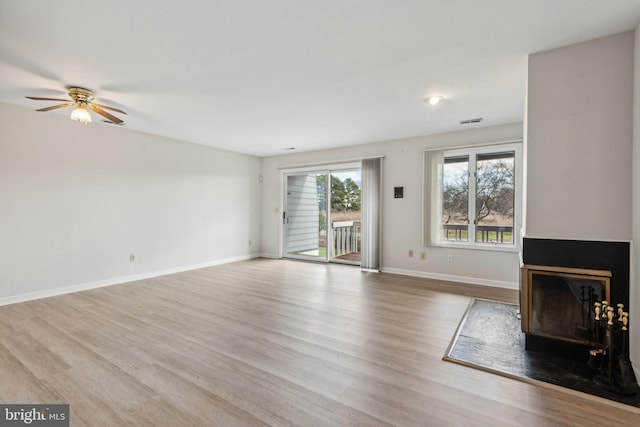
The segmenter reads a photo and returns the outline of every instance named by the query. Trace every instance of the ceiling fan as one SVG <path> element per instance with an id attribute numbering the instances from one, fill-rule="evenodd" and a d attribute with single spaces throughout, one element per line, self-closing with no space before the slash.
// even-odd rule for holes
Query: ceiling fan
<path id="1" fill-rule="evenodd" d="M 124 121 L 104 110 L 107 109 L 126 115 L 127 113 L 119 109 L 99 104 L 92 102 L 94 98 L 93 92 L 87 89 L 76 87 L 69 87 L 68 93 L 71 100 L 60 99 L 54 98 L 36 97 L 27 96 L 26 98 L 34 100 L 57 101 L 61 101 L 65 103 L 35 110 L 42 112 L 49 111 L 70 106 L 76 106 L 71 114 L 71 119 L 86 124 L 92 121 L 90 110 L 106 118 L 111 123 L 121 125 Z"/>

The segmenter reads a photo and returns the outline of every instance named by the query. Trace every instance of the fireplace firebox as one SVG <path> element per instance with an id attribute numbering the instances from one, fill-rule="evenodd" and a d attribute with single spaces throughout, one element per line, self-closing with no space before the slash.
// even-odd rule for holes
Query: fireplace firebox
<path id="1" fill-rule="evenodd" d="M 521 314 L 522 330 L 527 334 L 591 346 L 596 345 L 595 323 L 593 311 L 594 303 L 598 301 L 610 301 L 610 271 L 561 267 L 533 265 L 523 265 L 521 271 L 522 275 L 523 291 L 521 298 Z"/>

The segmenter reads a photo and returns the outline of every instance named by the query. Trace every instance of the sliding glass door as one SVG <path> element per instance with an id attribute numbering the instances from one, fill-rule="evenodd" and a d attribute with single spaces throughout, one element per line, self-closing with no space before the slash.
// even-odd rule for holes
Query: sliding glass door
<path id="1" fill-rule="evenodd" d="M 330 231 L 330 261 L 360 265 L 360 256 L 361 241 L 361 186 L 360 168 L 352 170 L 342 171 L 335 171 L 330 174 L 331 185 L 330 192 L 329 223 L 331 224 Z"/>
<path id="2" fill-rule="evenodd" d="M 360 265 L 361 223 L 360 209 L 361 205 L 360 176 L 360 168 L 356 165 L 335 170 L 322 170 L 288 173 L 284 175 L 284 193 L 285 197 L 283 211 L 284 257 L 309 260 L 337 262 Z"/>
<path id="3" fill-rule="evenodd" d="M 327 261 L 327 216 L 326 183 L 328 172 L 310 172 L 312 173 L 292 174 L 286 175 L 285 186 L 285 205 L 283 213 L 284 233 L 284 256 L 292 258 L 311 259 Z"/>

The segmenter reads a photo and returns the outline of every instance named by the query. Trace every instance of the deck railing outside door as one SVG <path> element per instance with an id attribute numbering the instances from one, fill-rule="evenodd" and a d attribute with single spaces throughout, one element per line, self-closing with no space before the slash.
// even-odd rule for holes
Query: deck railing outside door
<path id="1" fill-rule="evenodd" d="M 332 223 L 333 233 L 333 256 L 335 257 L 351 253 L 360 253 L 361 227 L 361 221 L 337 221 Z"/>
<path id="2" fill-rule="evenodd" d="M 484 243 L 505 243 L 505 237 L 508 243 L 512 243 L 513 227 L 509 226 L 495 226 L 477 225 L 476 230 L 477 234 L 476 241 Z M 445 240 L 454 241 L 467 241 L 468 226 L 463 224 L 443 224 L 443 236 Z"/>

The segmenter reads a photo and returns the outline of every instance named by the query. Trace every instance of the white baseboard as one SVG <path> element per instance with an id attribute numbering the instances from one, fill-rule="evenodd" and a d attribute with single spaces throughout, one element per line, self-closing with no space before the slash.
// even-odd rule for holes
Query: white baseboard
<path id="1" fill-rule="evenodd" d="M 447 281 L 480 285 L 485 286 L 489 286 L 510 289 L 519 289 L 519 282 L 514 282 L 498 281 L 494 280 L 477 278 L 476 277 L 460 276 L 411 270 L 383 267 L 381 271 L 387 273 L 424 278 Z"/>
<path id="2" fill-rule="evenodd" d="M 260 252 L 259 257 L 273 259 L 279 259 L 281 258 L 279 254 L 267 253 L 261 253 Z"/>
<path id="3" fill-rule="evenodd" d="M 0 298 L 0 306 L 39 299 L 92 289 L 136 281 L 162 276 L 225 264 L 252 259 L 263 256 L 260 254 L 251 254 L 241 256 L 214 260 L 202 263 L 133 275 L 123 276 L 96 281 L 49 289 L 31 292 Z"/>

